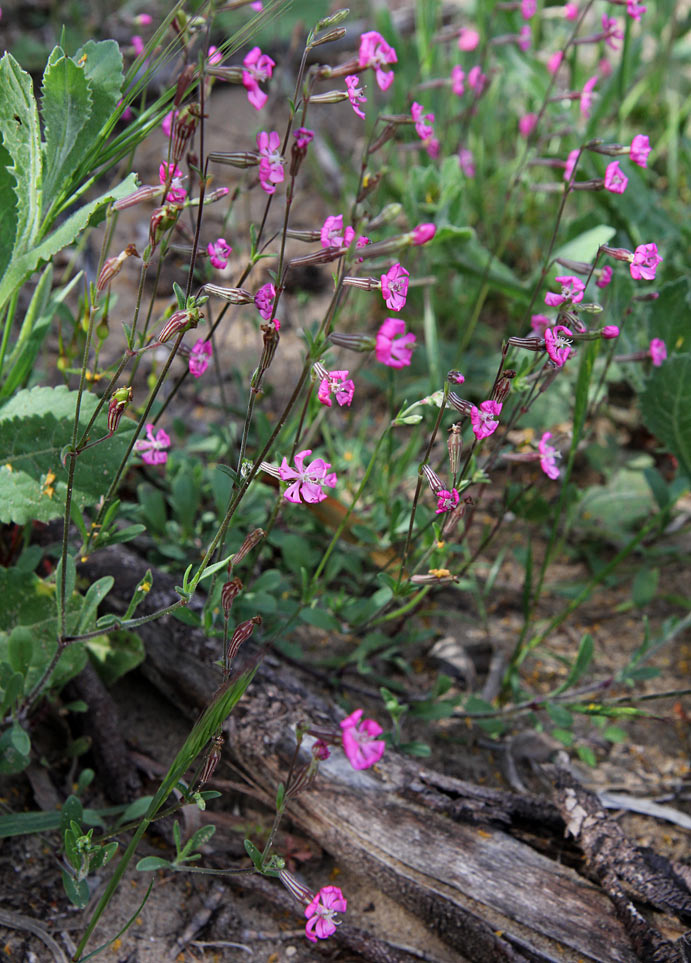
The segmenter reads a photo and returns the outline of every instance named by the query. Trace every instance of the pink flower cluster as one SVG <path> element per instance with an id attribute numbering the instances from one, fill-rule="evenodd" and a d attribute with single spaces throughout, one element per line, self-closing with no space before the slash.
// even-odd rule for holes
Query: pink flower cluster
<path id="1" fill-rule="evenodd" d="M 259 86 L 259 82 L 264 82 L 272 76 L 273 69 L 276 65 L 272 58 L 262 53 L 260 47 L 256 46 L 246 55 L 243 61 L 242 83 L 247 91 L 250 104 L 258 110 L 262 108 L 268 99 L 267 94 L 263 92 Z"/>

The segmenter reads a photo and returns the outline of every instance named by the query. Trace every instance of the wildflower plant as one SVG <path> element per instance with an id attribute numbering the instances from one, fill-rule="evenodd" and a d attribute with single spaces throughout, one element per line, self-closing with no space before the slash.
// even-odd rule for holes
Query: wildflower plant
<path id="1" fill-rule="evenodd" d="M 78 960 L 149 825 L 168 806 L 205 805 L 207 785 L 222 756 L 223 724 L 241 697 L 251 698 L 256 665 L 235 667 L 258 640 L 307 659 L 287 637 L 296 623 L 359 636 L 358 653 L 334 653 L 331 663 L 394 675 L 422 636 L 414 616 L 440 592 L 471 592 L 482 622 L 487 612 L 477 573 L 512 520 L 536 519 L 546 545 L 540 565 L 525 548 L 522 620 L 494 694 L 457 693 L 449 710 L 499 737 L 526 712 L 589 763 L 596 757 L 573 719 L 599 694 L 603 718 L 617 715 L 621 701 L 606 701 L 614 681 L 585 680 L 596 664 L 594 639 L 587 633 L 549 694 L 532 692 L 525 666 L 552 643 L 557 629 L 643 542 L 663 533 L 691 476 L 690 336 L 683 320 L 690 298 L 678 211 L 657 219 L 639 199 L 678 175 L 658 125 L 639 130 L 636 114 L 618 109 L 649 66 L 631 45 L 652 15 L 642 4 L 589 1 L 555 19 L 533 2 L 498 5 L 495 18 L 460 8 L 453 24 L 442 23 L 440 4 L 430 4 L 415 41 L 369 29 L 350 39 L 350 55 L 329 44 L 346 36 L 347 9 L 322 18 L 307 35 L 289 98 L 283 93 L 288 73 L 251 39 L 244 5 L 230 5 L 237 32 L 217 49 L 208 42 L 222 13 L 210 2 L 188 17 L 179 2 L 157 28 L 142 19 L 125 56 L 114 41 L 89 41 L 72 54 L 56 46 L 45 68 L 40 109 L 29 76 L 9 52 L 0 60 L 0 177 L 9 200 L 0 250 L 0 521 L 23 532 L 0 577 L 11 615 L 0 614 L 0 767 L 18 773 L 31 761 L 31 720 L 44 696 L 55 693 L 85 665 L 89 644 L 169 614 L 202 629 L 218 647 L 218 690 L 193 728 L 139 821 L 76 950 Z M 643 514 L 611 530 L 618 552 L 547 622 L 540 609 L 550 563 L 583 514 L 588 494 L 578 489 L 579 458 L 599 454 L 592 424 L 607 407 L 609 387 L 626 380 L 638 394 L 645 425 L 673 455 L 679 474 L 669 482 L 648 463 L 649 498 Z M 427 747 L 401 739 L 403 709 L 382 689 L 390 730 L 350 702 L 329 727 L 293 719 L 294 759 L 274 798 L 275 818 L 263 850 L 245 840 L 252 871 L 278 879 L 302 905 L 309 941 L 332 937 L 349 902 L 335 885 L 313 892 L 287 871 L 274 839 L 287 808 L 312 786 L 330 752 L 342 752 L 355 769 L 385 767 L 387 742 L 416 753 Z M 139 618 L 140 584 L 123 616 L 103 613 L 118 572 L 81 591 L 77 571 L 95 553 L 148 532 L 158 565 L 180 571 L 175 602 Z M 83 832 L 78 821 L 66 828 L 67 893 L 81 907 L 88 901 L 87 876 L 114 858 L 113 844 Z M 235 83 L 257 124 L 224 151 L 208 149 L 207 126 L 219 92 Z M 126 175 L 94 198 L 91 189 L 155 129 L 166 138 L 158 171 Z M 90 235 L 101 248 L 93 281 L 75 266 L 59 277 L 53 256 Z M 342 195 L 324 189 L 319 217 L 308 223 L 328 136 L 330 116 Z M 31 525 L 60 519 L 63 527 L 46 576 L 38 577 Z M 329 292 L 318 317 L 292 294 L 303 271 L 317 272 Z M 186 392 L 219 416 L 200 435 L 175 414 Z M 185 866 L 205 839 L 202 833 L 170 859 L 143 859 L 140 870 Z M 116 332 L 117 289 L 129 278 L 137 291 L 133 310 Z M 434 727 L 445 680 L 422 699 L 418 718 Z M 117 222 L 125 209 L 140 218 L 137 237 L 115 246 Z M 251 364 L 243 364 L 236 333 L 241 318 L 255 333 Z M 176 82 L 158 96 L 148 81 L 175 61 Z M 42 385 L 39 360 L 49 362 L 64 384 Z M 280 9 L 277 1 L 251 11 L 258 25 Z M 642 652 L 616 681 L 631 688 Z M 254 565 L 241 580 L 235 570 L 249 555 Z M 205 599 L 201 613 L 189 608 L 196 593 Z M 40 630 L 50 644 L 26 641 Z"/>

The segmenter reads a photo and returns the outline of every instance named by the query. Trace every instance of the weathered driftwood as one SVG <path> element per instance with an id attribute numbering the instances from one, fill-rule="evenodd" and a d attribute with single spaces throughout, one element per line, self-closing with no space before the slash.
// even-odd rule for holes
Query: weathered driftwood
<path id="1" fill-rule="evenodd" d="M 622 835 L 608 833 L 612 824 L 601 806 L 596 818 L 576 820 L 566 803 L 576 797 L 584 812 L 594 814 L 593 796 L 568 781 L 556 791 L 555 801 L 480 788 L 427 770 L 390 750 L 376 771 L 355 772 L 338 752 L 322 765 L 314 788 L 298 797 L 289 810 L 294 821 L 332 855 L 417 916 L 461 957 L 475 963 L 502 961 L 597 961 L 601 963 L 632 963 L 636 960 L 683 961 L 682 944 L 664 938 L 648 924 L 635 930 L 636 950 L 630 938 L 634 908 L 631 897 L 648 901 L 685 919 L 691 906 L 683 881 L 660 863 L 655 867 L 659 878 L 645 886 L 642 856 L 633 872 L 617 875 L 616 859 L 641 852 Z M 250 690 L 231 718 L 227 752 L 273 800 L 278 782 L 284 779 L 295 746 L 294 727 L 299 720 L 335 723 L 330 709 L 312 692 L 302 675 L 270 658 L 265 660 Z M 148 653 L 144 671 L 158 688 L 183 711 L 196 715 L 218 686 L 218 643 L 168 617 L 139 629 Z M 516 828 L 552 843 L 563 836 L 566 822 L 574 832 L 600 886 L 510 834 Z M 120 547 L 90 561 L 85 570 L 94 578 L 106 571 L 118 570 L 118 595 L 123 609 L 147 565 Z M 147 607 L 158 608 L 174 600 L 173 579 L 157 573 Z M 597 830 L 610 841 L 605 857 L 599 852 Z M 674 894 L 665 900 L 661 879 L 666 875 Z M 667 932 L 675 932 L 675 920 L 666 917 Z"/>

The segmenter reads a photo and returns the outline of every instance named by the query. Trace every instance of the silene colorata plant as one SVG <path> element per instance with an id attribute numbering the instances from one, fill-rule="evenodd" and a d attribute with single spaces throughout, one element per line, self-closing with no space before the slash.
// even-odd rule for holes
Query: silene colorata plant
<path id="1" fill-rule="evenodd" d="M 0 62 L 3 228 L 0 240 L 0 491 L 4 610 L 0 617 L 1 766 L 5 774 L 22 772 L 32 760 L 32 722 L 99 649 L 118 654 L 116 677 L 143 659 L 137 628 L 168 614 L 202 630 L 218 645 L 218 687 L 153 796 L 134 804 L 111 832 L 85 831 L 79 788 L 60 812 L 63 880 L 68 898 L 81 909 L 90 901 L 89 879 L 125 847 L 84 929 L 74 959 L 79 959 L 152 821 L 218 795 L 208 785 L 221 758 L 224 723 L 241 698 L 250 699 L 260 657 L 241 660 L 257 641 L 299 661 L 310 657 L 288 639 L 297 625 L 357 639 L 357 648 L 324 664 L 384 681 L 365 711 L 340 684 L 332 727 L 294 718 L 294 762 L 275 792 L 275 818 L 262 849 L 246 839 L 250 871 L 278 879 L 301 905 L 310 942 L 331 937 L 348 910 L 347 896 L 334 884 L 312 891 L 289 869 L 274 843 L 284 812 L 312 787 L 329 755 L 342 752 L 355 770 L 386 767 L 386 746 L 423 757 L 427 744 L 403 738 L 403 715 L 433 729 L 436 718 L 465 718 L 494 740 L 526 720 L 594 766 L 596 757 L 578 717 L 616 741 L 627 738 L 616 719 L 638 715 L 635 685 L 658 671 L 644 662 L 688 626 L 687 616 L 646 637 L 617 676 L 593 672 L 597 639 L 587 632 L 550 691 L 531 687 L 525 661 L 548 649 L 557 629 L 639 549 L 667 531 L 691 475 L 688 297 L 680 212 L 654 210 L 661 179 L 681 185 L 672 127 L 645 127 L 646 45 L 663 31 L 672 50 L 675 25 L 635 0 L 595 0 L 556 6 L 529 0 L 459 5 L 453 22 L 442 21 L 440 2 L 419 0 L 413 34 L 384 9 L 370 29 L 352 34 L 348 9 L 331 11 L 308 28 L 297 60 L 255 43 L 290 7 L 281 0 L 181 3 L 156 22 L 149 12 L 134 17 L 129 45 L 103 38 L 49 52 L 37 99 L 31 77 L 8 50 Z M 521 626 L 490 690 L 459 692 L 444 673 L 425 694 L 406 691 L 411 647 L 435 640 L 433 604 L 472 608 L 483 625 L 505 550 L 493 555 L 499 535 L 521 520 L 546 533 L 544 552 L 534 556 L 529 536 L 515 555 L 524 573 Z M 636 476 L 637 514 L 588 524 L 596 493 L 579 482 L 584 454 L 606 479 L 599 492 L 634 483 L 623 453 L 596 441 L 595 426 L 607 415 L 609 386 L 623 384 L 639 398 L 644 423 L 674 461 L 671 474 L 649 457 Z M 119 571 L 87 584 L 81 573 L 97 552 L 146 538 L 149 564 L 176 573 L 178 598 L 159 611 L 137 614 L 156 577 L 147 571 L 122 615 L 108 610 Z M 598 522 L 615 548 L 552 618 L 539 609 L 550 564 L 575 532 L 594 537 Z M 231 84 L 246 97 L 255 122 L 223 150 L 209 148 L 220 93 Z M 176 825 L 177 857 L 140 859 L 138 870 L 183 869 L 213 830 L 206 826 L 183 844 Z M 208 411 L 203 432 L 175 413 L 190 392 Z M 235 338 L 241 319 L 253 329 L 257 353 L 246 371 Z M 326 286 L 315 318 L 299 279 L 317 274 Z M 157 170 L 139 173 L 137 146 L 164 143 Z M 126 318 L 121 309 L 130 282 L 137 291 Z M 84 253 L 96 242 L 101 246 L 93 266 Z"/>

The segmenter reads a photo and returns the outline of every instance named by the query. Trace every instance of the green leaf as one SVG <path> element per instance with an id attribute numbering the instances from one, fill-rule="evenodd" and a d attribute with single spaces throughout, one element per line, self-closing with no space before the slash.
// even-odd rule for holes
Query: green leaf
<path id="1" fill-rule="evenodd" d="M 41 113 L 44 126 L 42 205 L 42 211 L 44 216 L 60 193 L 65 183 L 71 179 L 72 172 L 82 158 L 86 146 L 80 136 L 92 113 L 92 97 L 85 70 L 64 54 L 60 47 L 55 47 L 50 56 L 43 75 Z"/>
<path id="2" fill-rule="evenodd" d="M 145 857 L 137 862 L 135 869 L 141 872 L 155 871 L 161 869 L 174 869 L 173 864 L 169 861 L 159 857 Z"/>
<path id="3" fill-rule="evenodd" d="M 565 708 L 557 703 L 545 703 L 545 708 L 551 720 L 558 726 L 563 729 L 570 729 L 573 724 L 573 715 Z"/>
<path id="4" fill-rule="evenodd" d="M 0 235 L 0 275 L 12 259 L 12 254 L 19 247 L 31 244 L 38 231 L 40 220 L 41 154 L 39 122 L 31 77 L 19 65 L 10 52 L 6 52 L 0 61 L 0 132 L 5 150 L 13 161 L 8 170 L 15 183 L 14 191 L 16 198 L 16 224 L 14 232 Z M 0 298 L 1 308 L 7 298 Z"/>
<path id="5" fill-rule="evenodd" d="M 661 366 L 653 371 L 640 398 L 641 409 L 644 422 L 650 431 L 658 437 L 677 459 L 684 473 L 691 479 L 691 352 L 671 355 Z"/>
<path id="6" fill-rule="evenodd" d="M 17 748 L 15 736 L 15 728 L 20 728 L 15 726 L 5 731 L 0 738 L 0 774 L 10 774 L 23 771 L 29 763 L 29 753 L 23 753 Z"/>
<path id="7" fill-rule="evenodd" d="M 84 643 L 94 662 L 99 675 L 106 685 L 110 686 L 121 677 L 138 666 L 144 661 L 146 654 L 144 644 L 136 633 L 125 630 L 117 630 L 89 639 Z"/>
<path id="8" fill-rule="evenodd" d="M 66 495 L 67 471 L 61 466 L 61 451 L 70 443 L 77 394 L 62 386 L 56 388 L 42 387 L 20 391 L 0 407 L 0 522 L 15 522 L 21 524 L 34 520 L 45 522 L 63 515 Z M 74 478 L 73 499 L 79 509 L 96 503 L 103 494 L 126 449 L 133 426 L 123 424 L 116 436 L 86 451 L 78 457 Z M 79 425 L 84 428 L 97 403 L 95 395 L 83 394 Z M 106 435 L 106 414 L 102 412 L 92 430 L 92 438 Z"/>
<path id="9" fill-rule="evenodd" d="M 0 282 L 0 310 L 4 306 L 13 293 L 36 269 L 40 263 L 50 260 L 55 254 L 73 242 L 82 231 L 91 223 L 97 223 L 98 217 L 104 207 L 109 203 L 133 192 L 137 185 L 136 175 L 131 172 L 123 182 L 82 206 L 67 218 L 49 235 L 36 244 L 32 244 L 29 248 L 13 258 Z"/>
<path id="10" fill-rule="evenodd" d="M 73 59 L 76 63 L 82 65 L 90 87 L 93 105 L 90 120 L 82 132 L 82 137 L 85 147 L 85 153 L 95 145 L 104 127 L 109 121 L 119 102 L 124 81 L 123 68 L 123 58 L 118 44 L 115 40 L 109 39 L 97 42 L 93 40 L 88 41 L 75 52 Z M 85 163 L 89 163 L 89 158 L 85 157 Z"/>
<path id="11" fill-rule="evenodd" d="M 300 620 L 308 624 L 327 631 L 340 631 L 340 622 L 327 610 L 315 608 L 305 608 L 300 611 Z"/>
<path id="12" fill-rule="evenodd" d="M 653 600 L 657 592 L 660 576 L 660 572 L 659 568 L 647 569 L 642 568 L 635 576 L 632 587 L 632 597 L 634 604 L 638 607 L 646 606 Z"/>
<path id="13" fill-rule="evenodd" d="M 578 653 L 565 681 L 555 691 L 552 695 L 556 695 L 569 689 L 582 677 L 587 670 L 593 657 L 594 649 L 594 642 L 591 634 L 585 634 L 581 640 Z"/>
<path id="14" fill-rule="evenodd" d="M 616 233 L 616 228 L 606 225 L 599 225 L 586 231 L 564 244 L 555 252 L 554 257 L 589 262 L 594 259 L 600 246 L 609 242 Z M 562 273 L 561 268 L 557 265 L 557 273 Z"/>
<path id="15" fill-rule="evenodd" d="M 84 598 L 77 634 L 83 633 L 91 629 L 92 625 L 95 620 L 98 607 L 101 602 L 107 595 L 110 591 L 114 583 L 114 578 L 111 576 L 104 576 L 90 586 Z"/>
<path id="16" fill-rule="evenodd" d="M 63 869 L 62 874 L 63 885 L 66 894 L 71 903 L 78 908 L 82 909 L 88 905 L 90 893 L 88 884 L 86 880 L 76 880 Z"/>

